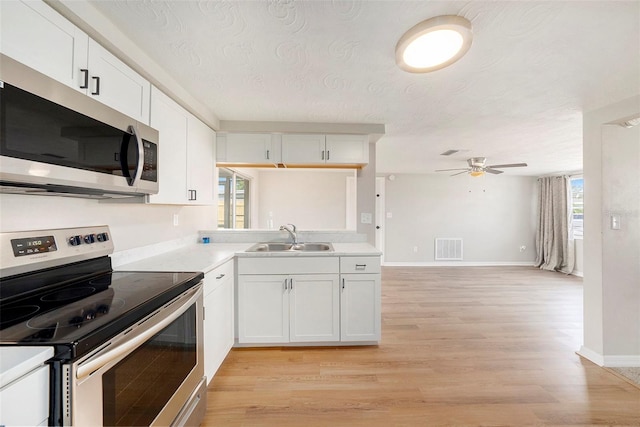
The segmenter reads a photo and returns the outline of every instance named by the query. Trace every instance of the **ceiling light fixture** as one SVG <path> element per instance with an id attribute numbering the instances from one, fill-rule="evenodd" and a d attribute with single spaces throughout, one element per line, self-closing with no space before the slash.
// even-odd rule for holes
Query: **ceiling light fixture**
<path id="1" fill-rule="evenodd" d="M 414 26 L 401 37 L 396 46 L 396 61 L 399 67 L 406 71 L 416 73 L 424 73 L 434 71 L 445 67 L 457 61 L 467 52 L 471 45 L 472 39 L 471 23 L 467 19 L 454 15 L 446 15 L 428 19 Z"/>
<path id="2" fill-rule="evenodd" d="M 471 171 L 469 172 L 470 176 L 475 177 L 483 176 L 485 173 L 483 169 L 481 167 L 473 166 Z"/>
<path id="3" fill-rule="evenodd" d="M 620 123 L 620 126 L 627 128 L 631 128 L 640 124 L 640 117 L 635 118 L 629 119 Z"/>

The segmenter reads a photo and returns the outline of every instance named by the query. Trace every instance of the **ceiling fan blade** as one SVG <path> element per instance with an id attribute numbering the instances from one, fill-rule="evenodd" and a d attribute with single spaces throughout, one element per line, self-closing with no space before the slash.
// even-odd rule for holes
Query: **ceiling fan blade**
<path id="1" fill-rule="evenodd" d="M 484 170 L 485 172 L 493 174 L 500 174 L 504 172 L 499 170 L 488 168 L 490 167 L 486 167 Z"/>
<path id="2" fill-rule="evenodd" d="M 435 172 L 448 171 L 455 171 L 460 170 L 467 171 L 470 169 L 468 168 L 458 168 L 454 169 L 447 169 L 435 170 Z"/>
<path id="3" fill-rule="evenodd" d="M 466 173 L 468 173 L 468 170 L 463 170 L 465 171 L 459 172 L 451 175 L 449 176 L 454 176 Z"/>
<path id="4" fill-rule="evenodd" d="M 519 167 L 524 167 L 528 166 L 527 163 L 514 163 L 512 164 L 492 165 L 487 166 L 487 168 L 500 168 Z"/>

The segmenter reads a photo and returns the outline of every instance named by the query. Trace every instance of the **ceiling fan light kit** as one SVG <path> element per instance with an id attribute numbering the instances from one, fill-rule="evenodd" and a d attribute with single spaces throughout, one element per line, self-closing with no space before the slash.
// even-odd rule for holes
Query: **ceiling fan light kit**
<path id="1" fill-rule="evenodd" d="M 396 63 L 403 70 L 414 73 L 424 73 L 438 70 L 452 64 L 461 58 L 470 48 L 472 41 L 472 30 L 471 23 L 463 17 L 452 15 L 445 15 L 428 19 L 416 25 L 410 29 L 401 37 L 396 46 Z"/>

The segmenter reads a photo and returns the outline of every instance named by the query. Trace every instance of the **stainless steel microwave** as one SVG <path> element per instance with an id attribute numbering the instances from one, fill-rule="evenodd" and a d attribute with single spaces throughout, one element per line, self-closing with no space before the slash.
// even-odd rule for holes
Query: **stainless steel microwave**
<path id="1" fill-rule="evenodd" d="M 96 198 L 110 198 L 154 194 L 158 193 L 158 131 L 127 116 L 4 55 L 0 55 L 0 192 L 42 195 L 57 195 Z"/>

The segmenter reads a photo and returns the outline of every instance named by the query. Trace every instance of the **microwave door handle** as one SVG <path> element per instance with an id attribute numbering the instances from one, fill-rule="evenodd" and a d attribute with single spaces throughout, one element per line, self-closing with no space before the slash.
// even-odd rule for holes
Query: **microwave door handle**
<path id="1" fill-rule="evenodd" d="M 133 126 L 129 126 L 126 133 L 123 135 L 123 139 L 121 145 L 120 160 L 121 168 L 123 175 L 127 180 L 129 186 L 136 186 L 140 179 L 144 162 L 144 149 L 138 136 Z M 133 143 L 135 144 L 135 152 L 137 156 L 135 169 L 132 171 L 129 170 L 129 145 Z"/>
<path id="2" fill-rule="evenodd" d="M 137 187 L 141 181 L 145 158 L 144 147 L 143 143 L 141 139 L 137 133 L 133 125 L 128 127 L 133 136 L 134 137 L 137 149 L 137 163 L 136 167 L 132 181 L 133 181 L 132 185 Z"/>
<path id="3" fill-rule="evenodd" d="M 202 287 L 198 285 L 193 288 L 189 294 L 183 296 L 188 299 L 186 302 L 182 303 L 163 319 L 158 323 L 145 331 L 122 344 L 97 357 L 86 362 L 78 366 L 76 373 L 76 378 L 81 379 L 87 376 L 111 362 L 128 353 L 139 346 L 164 329 L 186 312 L 197 300 L 201 295 L 201 291 Z"/>

